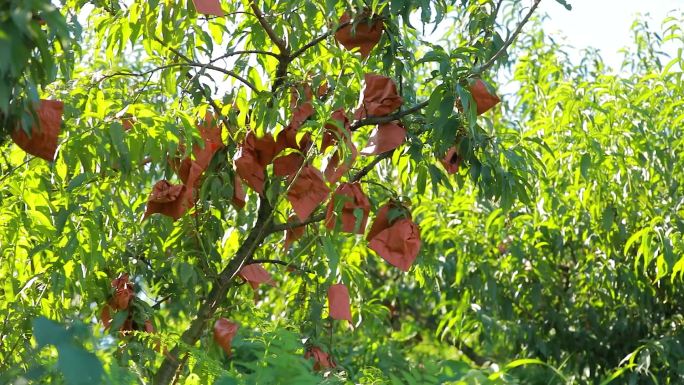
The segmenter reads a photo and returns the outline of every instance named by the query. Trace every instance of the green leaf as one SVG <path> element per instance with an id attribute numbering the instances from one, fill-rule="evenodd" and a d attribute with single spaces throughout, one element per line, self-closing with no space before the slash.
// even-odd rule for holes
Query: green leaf
<path id="1" fill-rule="evenodd" d="M 572 10 L 572 6 L 567 1 L 563 0 L 556 0 L 559 4 L 563 5 L 567 10 Z"/>
<path id="2" fill-rule="evenodd" d="M 93 354 L 81 348 L 71 344 L 63 344 L 58 347 L 59 358 L 58 359 L 58 367 L 63 374 L 66 384 L 71 385 L 88 385 L 100 383 L 104 373 L 102 365 L 98 358 Z"/>
<path id="3" fill-rule="evenodd" d="M 417 171 L 416 192 L 421 195 L 425 193 L 427 181 L 427 171 L 425 167 L 421 165 L 419 165 L 417 169 Z"/>
<path id="4" fill-rule="evenodd" d="M 130 172 L 131 166 L 131 162 L 127 145 L 125 143 L 125 137 L 124 139 L 125 132 L 121 124 L 117 122 L 113 122 L 109 128 L 109 132 L 112 143 L 118 154 L 118 158 L 123 172 L 126 173 Z"/>
<path id="5" fill-rule="evenodd" d="M 224 375 L 216 380 L 213 385 L 237 385 L 240 383 L 233 376 L 229 375 Z"/>
<path id="6" fill-rule="evenodd" d="M 81 186 L 91 175 L 90 173 L 82 173 L 71 179 L 71 180 L 68 185 L 66 191 L 70 192 L 76 188 Z"/>
<path id="7" fill-rule="evenodd" d="M 608 205 L 610 206 L 605 207 L 602 214 L 602 230 L 607 231 L 611 228 L 614 221 L 615 211 L 614 207 L 612 205 Z"/>
<path id="8" fill-rule="evenodd" d="M 520 359 L 512 361 L 505 366 L 506 369 L 510 369 L 515 368 L 521 366 L 533 364 L 540 365 L 546 365 L 546 363 L 538 359 Z"/>
<path id="9" fill-rule="evenodd" d="M 582 156 L 580 164 L 580 168 L 581 174 L 584 179 L 588 179 L 588 171 L 591 166 L 591 157 L 589 153 L 584 153 Z"/>
<path id="10" fill-rule="evenodd" d="M 56 322 L 41 316 L 33 320 L 33 332 L 39 348 L 48 345 L 59 345 L 69 341 L 69 336 L 64 326 Z"/>
<path id="11" fill-rule="evenodd" d="M 642 235 L 651 230 L 649 226 L 638 231 L 631 236 L 630 237 L 625 244 L 625 246 L 623 252 L 626 256 L 628 253 L 631 247 Z"/>
<path id="12" fill-rule="evenodd" d="M 340 256 L 335 245 L 333 244 L 331 239 L 327 236 L 323 236 L 320 238 L 323 246 L 323 250 L 328 259 L 328 264 L 330 272 L 330 275 L 334 277 L 336 275 L 339 263 Z"/>

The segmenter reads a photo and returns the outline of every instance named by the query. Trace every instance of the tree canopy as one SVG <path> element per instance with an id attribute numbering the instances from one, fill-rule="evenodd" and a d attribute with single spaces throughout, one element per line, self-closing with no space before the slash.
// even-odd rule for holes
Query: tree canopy
<path id="1" fill-rule="evenodd" d="M 262 0 L 9 0 L 0 4 L 0 284 L 0 379 L 3 383 L 126 384 L 678 384 L 684 382 L 683 308 L 684 232 L 684 100 L 683 52 L 684 40 L 684 14 L 673 13 L 655 27 L 645 19 L 635 21 L 621 68 L 608 68 L 597 51 L 587 50 L 575 61 L 568 47 L 545 33 L 538 0 Z M 556 0 L 553 5 L 571 10 L 569 2 Z"/>

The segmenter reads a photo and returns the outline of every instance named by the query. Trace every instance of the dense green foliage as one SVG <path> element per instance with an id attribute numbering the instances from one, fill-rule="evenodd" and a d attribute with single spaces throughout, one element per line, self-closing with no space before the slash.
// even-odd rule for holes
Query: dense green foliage
<path id="1" fill-rule="evenodd" d="M 0 143 L 3 143 L 6 136 L 17 121 L 29 122 L 31 118 L 28 108 L 30 100 L 38 99 L 39 87 L 45 87 L 57 78 L 59 72 L 65 80 L 69 78 L 74 62 L 74 58 L 70 38 L 81 35 L 76 25 L 68 26 L 65 18 L 49 0 L 8 0 L 0 4 L 0 55 L 3 59 L 0 63 Z M 47 26 L 42 30 L 41 25 Z"/>
<path id="2" fill-rule="evenodd" d="M 534 16 L 506 52 L 501 50 L 535 2 L 478 0 L 326 1 L 222 1 L 225 17 L 198 16 L 191 1 L 62 1 L 62 17 L 44 0 L 0 4 L 0 55 L 16 46 L 23 52 L 0 67 L 0 116 L 4 115 L 0 155 L 0 383 L 159 383 L 161 362 L 179 360 L 178 384 L 362 383 L 377 384 L 676 384 L 684 382 L 684 290 L 684 158 L 684 56 L 680 48 L 673 59 L 662 54 L 664 44 L 684 46 L 684 15 L 675 15 L 655 29 L 640 21 L 633 25 L 634 40 L 619 71 L 606 68 L 598 53 L 585 52 L 581 61 L 571 61 L 564 47 L 545 34 Z M 293 210 L 285 198 L 289 180 L 269 175 L 263 198 L 250 189 L 242 211 L 233 206 L 235 172 L 232 160 L 247 130 L 276 135 L 291 121 L 290 95 L 294 87 L 329 85 L 328 98 L 313 99 L 314 114 L 301 128 L 317 141 L 306 156 L 322 169 L 332 152 L 318 150 L 324 127 L 334 109 L 354 110 L 368 71 L 393 77 L 404 100 L 401 119 L 408 130 L 407 142 L 387 156 L 360 156 L 343 181 L 359 176 L 371 203 L 371 218 L 390 197 L 405 203 L 419 227 L 423 246 L 411 270 L 405 274 L 369 249 L 365 236 L 327 230 L 318 211 L 302 238 L 285 250 L 283 228 Z M 195 207 L 177 221 L 157 214 L 142 221 L 151 187 L 161 179 L 179 181 L 169 160 L 190 154 L 188 143 L 201 143 L 198 122 L 208 111 L 220 110 L 225 147 L 216 152 L 200 186 Z M 39 98 L 63 100 L 66 106 L 57 157 L 52 163 L 27 155 L 6 135 L 21 121 L 32 122 L 31 104 Z M 344 49 L 330 35 L 307 47 L 318 35 L 334 30 L 344 10 L 365 8 L 384 17 L 385 33 L 367 60 Z M 119 333 L 127 312 L 119 312 L 105 330 L 100 313 L 112 296 L 111 280 L 128 272 L 137 292 L 130 310 L 138 326 L 150 320 L 157 332 Z M 477 117 L 467 83 L 480 76 L 498 89 L 502 106 Z M 328 317 L 326 288 L 342 281 L 351 293 L 353 325 Z M 276 282 L 254 290 L 229 271 L 255 259 L 263 263 Z M 212 326 L 220 316 L 240 323 L 230 357 L 214 342 Z M 316 372 L 304 353 L 312 344 L 330 353 L 338 367 Z M 454 144 L 464 159 L 458 174 L 448 175 L 438 160 Z M 353 141 L 363 149 L 373 126 L 360 124 Z M 259 16 L 281 41 L 270 37 Z"/>

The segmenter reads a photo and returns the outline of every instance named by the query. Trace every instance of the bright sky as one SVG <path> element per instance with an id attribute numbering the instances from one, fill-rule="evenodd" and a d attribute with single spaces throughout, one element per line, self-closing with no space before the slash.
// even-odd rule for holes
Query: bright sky
<path id="1" fill-rule="evenodd" d="M 568 11 L 554 0 L 543 0 L 540 5 L 540 11 L 547 13 L 550 17 L 545 23 L 551 33 L 558 32 L 568 38 L 564 42 L 579 50 L 589 47 L 598 48 L 608 65 L 617 70 L 621 62 L 622 56 L 617 51 L 631 43 L 630 27 L 638 14 L 644 15 L 649 14 L 655 30 L 660 30 L 660 24 L 670 11 L 677 10 L 681 13 L 684 9 L 684 0 L 567 0 L 572 6 L 572 10 Z"/>

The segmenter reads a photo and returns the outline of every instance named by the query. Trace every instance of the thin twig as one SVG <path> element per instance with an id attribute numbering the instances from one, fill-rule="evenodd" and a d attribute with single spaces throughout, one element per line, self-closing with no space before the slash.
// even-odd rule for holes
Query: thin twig
<path id="1" fill-rule="evenodd" d="M 473 74 L 477 75 L 489 69 L 496 61 L 508 48 L 515 40 L 520 33 L 521 33 L 524 26 L 529 20 L 539 5 L 542 0 L 534 0 L 534 2 L 530 9 L 523 19 L 514 31 L 509 37 L 500 49 L 485 63 L 481 66 L 473 70 Z"/>
<path id="2" fill-rule="evenodd" d="M 499 0 L 495 7 L 495 8 L 492 14 L 493 15 L 493 19 L 492 22 L 495 22 L 496 17 L 497 17 L 504 0 Z"/>
<path id="3" fill-rule="evenodd" d="M 227 129 L 230 125 L 230 124 L 227 118 L 221 113 L 221 109 L 216 103 L 206 89 L 202 87 L 201 90 L 205 98 L 211 105 L 214 109 L 216 114 L 220 117 Z M 193 61 L 181 52 L 169 46 L 162 40 L 155 36 L 156 40 L 170 51 L 181 58 L 187 62 Z M 188 73 L 187 76 L 191 81 L 198 75 L 193 76 Z M 232 137 L 228 134 L 228 139 L 231 144 L 233 142 Z"/>
<path id="4" fill-rule="evenodd" d="M 219 60 L 224 59 L 231 56 L 247 54 L 259 54 L 272 56 L 278 59 L 279 55 L 273 52 L 268 51 L 256 50 L 240 50 L 238 51 L 229 52 L 216 58 L 211 60 L 212 63 Z"/>
<path id="5" fill-rule="evenodd" d="M 168 294 L 157 301 L 150 307 L 154 309 L 159 309 L 160 305 L 164 302 L 171 298 L 171 297 L 176 294 Z"/>
<path id="6" fill-rule="evenodd" d="M 296 266 L 288 262 L 280 260 L 270 259 L 254 259 L 249 261 L 249 263 L 257 264 L 255 263 L 264 264 L 276 264 L 288 267 L 297 270 L 308 273 L 311 273 L 311 271 L 307 269 Z"/>
<path id="7" fill-rule="evenodd" d="M 296 58 L 305 52 L 305 51 L 314 46 L 336 32 L 340 29 L 346 26 L 351 24 L 351 22 L 346 22 L 341 24 L 336 28 L 334 30 L 330 30 L 320 35 L 291 54 L 290 58 L 292 59 Z"/>
<path id="8" fill-rule="evenodd" d="M 238 75 L 234 72 L 219 67 L 211 66 L 211 64 L 202 64 L 197 67 L 207 68 L 212 67 L 214 68 L 210 68 L 234 77 L 242 82 L 256 92 L 258 91 L 255 85 Z M 186 63 L 199 64 L 185 55 L 181 52 L 177 50 L 170 46 L 157 36 L 154 36 L 155 40 L 161 44 L 170 51 L 186 61 Z"/>
<path id="9" fill-rule="evenodd" d="M 325 213 L 320 213 L 310 217 L 304 221 L 296 221 L 276 224 L 272 225 L 269 229 L 270 233 L 274 233 L 286 230 L 304 226 L 310 224 L 319 222 L 325 219 Z"/>
<path id="10" fill-rule="evenodd" d="M 174 374 L 172 385 L 176 385 L 180 378 L 179 373 L 180 375 L 180 372 L 187 361 L 189 357 L 189 353 L 186 353 L 184 357 L 182 359 L 175 373 Z"/>
<path id="11" fill-rule="evenodd" d="M 394 149 L 378 155 L 367 165 L 359 171 L 352 177 L 350 182 L 352 183 L 360 181 L 364 177 L 381 161 L 390 157 L 394 153 Z"/>
<path id="12" fill-rule="evenodd" d="M 0 183 L 2 182 L 9 177 L 18 169 L 24 166 L 37 157 L 32 156 L 20 164 L 10 170 L 4 175 L 0 178 Z"/>
<path id="13" fill-rule="evenodd" d="M 249 81 L 233 71 L 209 64 L 205 64 L 192 61 L 189 58 L 187 63 L 175 63 L 163 65 L 143 72 L 135 72 L 123 71 L 117 72 L 103 76 L 100 80 L 101 81 L 118 76 L 126 76 L 143 77 L 155 72 L 165 69 L 176 67 L 199 67 L 204 69 L 208 69 L 223 73 L 232 77 L 240 81 L 253 90 L 253 91 L 258 92 L 256 86 Z"/>

